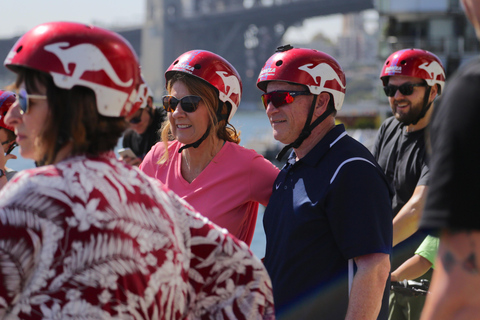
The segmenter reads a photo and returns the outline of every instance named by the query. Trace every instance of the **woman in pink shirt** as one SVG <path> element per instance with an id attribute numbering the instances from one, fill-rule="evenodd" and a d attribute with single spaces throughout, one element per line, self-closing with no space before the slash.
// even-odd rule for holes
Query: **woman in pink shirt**
<path id="1" fill-rule="evenodd" d="M 162 142 L 157 143 L 145 157 L 140 167 L 145 173 L 160 180 L 206 217 L 250 245 L 252 240 L 256 222 L 259 203 L 266 206 L 272 191 L 273 183 L 278 173 L 278 169 L 262 156 L 251 150 L 239 146 L 240 139 L 239 134 L 229 122 L 235 113 L 240 102 L 242 89 L 241 79 L 234 67 L 227 61 L 218 55 L 204 50 L 193 50 L 183 54 L 175 60 L 165 73 L 168 95 L 163 97 L 163 104 L 168 114 L 168 121 L 162 131 Z"/>

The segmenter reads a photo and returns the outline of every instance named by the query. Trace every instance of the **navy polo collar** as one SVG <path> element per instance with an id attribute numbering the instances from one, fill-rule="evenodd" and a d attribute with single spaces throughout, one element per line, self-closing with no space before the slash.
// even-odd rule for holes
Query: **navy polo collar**
<path id="1" fill-rule="evenodd" d="M 324 136 L 321 141 L 319 141 L 309 153 L 298 161 L 310 166 L 315 166 L 338 140 L 342 138 L 347 133 L 343 124 L 337 125 Z M 296 158 L 295 152 L 292 152 L 288 160 Z"/>

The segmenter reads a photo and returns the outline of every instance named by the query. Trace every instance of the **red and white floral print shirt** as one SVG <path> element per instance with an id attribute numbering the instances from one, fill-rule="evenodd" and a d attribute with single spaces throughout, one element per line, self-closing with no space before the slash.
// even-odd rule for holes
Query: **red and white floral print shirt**
<path id="1" fill-rule="evenodd" d="M 109 156 L 92 158 L 80 156 L 67 159 L 57 164 L 23 171 L 4 187 L 0 195 L 0 319 L 274 319 L 273 300 L 270 280 L 261 262 L 249 251 L 247 246 L 197 213 L 185 202 L 157 181 Z"/>

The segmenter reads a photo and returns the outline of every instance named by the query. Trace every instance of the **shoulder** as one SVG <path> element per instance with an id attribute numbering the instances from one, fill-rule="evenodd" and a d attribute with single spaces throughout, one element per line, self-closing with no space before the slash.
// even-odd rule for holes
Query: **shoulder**
<path id="1" fill-rule="evenodd" d="M 54 195 L 58 194 L 58 191 L 63 192 L 65 187 L 61 171 L 55 166 L 51 165 L 42 167 L 24 170 L 17 172 L 13 178 L 4 186 L 0 193 L 0 207 L 17 203 L 23 203 L 27 198 L 30 205 L 34 204 L 39 197 L 46 198 L 54 197 Z M 25 195 L 29 195 L 26 199 Z"/>
<path id="2" fill-rule="evenodd" d="M 165 151 L 165 145 L 163 141 L 159 141 L 153 146 L 149 152 L 150 153 L 155 156 L 161 156 Z M 167 148 L 169 153 L 174 152 L 178 150 L 180 146 L 179 142 L 175 140 L 176 141 L 171 141 L 167 142 Z"/>
<path id="3" fill-rule="evenodd" d="M 387 131 L 392 131 L 397 129 L 401 124 L 394 116 L 390 116 L 392 117 L 387 118 L 382 124 L 380 128 L 380 132 Z"/>
<path id="4" fill-rule="evenodd" d="M 165 152 L 165 145 L 163 141 L 159 141 L 154 145 L 146 155 L 140 165 L 140 169 L 145 172 L 151 173 L 151 169 L 152 170 L 158 166 L 157 162 L 158 162 Z M 181 144 L 177 141 L 168 141 L 168 155 L 169 161 L 177 154 Z"/>
<path id="5" fill-rule="evenodd" d="M 461 67 L 445 85 L 445 91 L 440 98 L 440 102 L 447 99 L 455 99 L 462 97 L 461 102 L 463 105 L 474 104 L 477 106 L 480 99 L 476 90 L 480 83 L 480 59 L 475 59 L 475 60 Z M 452 110 L 457 110 L 457 104 L 451 107 Z"/>
<path id="6" fill-rule="evenodd" d="M 362 177 L 375 175 L 375 176 L 379 175 L 381 177 L 383 174 L 377 162 L 371 152 L 362 144 L 353 138 L 347 135 L 340 140 L 340 143 L 337 148 L 332 148 L 332 152 L 330 156 L 329 165 L 333 172 L 332 183 L 339 174 L 346 174 L 354 179 L 354 177 Z"/>
<path id="7" fill-rule="evenodd" d="M 239 157 L 247 159 L 252 159 L 258 157 L 262 157 L 262 155 L 258 154 L 255 150 L 251 149 L 248 149 L 235 143 L 227 141 L 224 146 L 226 151 L 228 151 L 228 154 L 231 156 Z"/>
<path id="8" fill-rule="evenodd" d="M 123 137 L 124 140 L 131 140 L 134 135 L 135 135 L 135 131 L 131 129 L 127 129 L 124 134 Z"/>
<path id="9" fill-rule="evenodd" d="M 258 153 L 252 149 L 248 149 L 232 142 L 226 142 L 224 148 L 225 146 L 224 154 L 226 158 L 233 162 L 237 163 L 241 163 L 244 165 L 265 164 L 273 166 L 273 164 L 268 160 L 264 158 L 264 156 Z"/>
<path id="10" fill-rule="evenodd" d="M 338 161 L 342 162 L 347 159 L 360 157 L 365 158 L 369 160 L 374 160 L 373 156 L 369 150 L 360 142 L 349 135 L 345 135 L 343 138 L 338 141 L 338 146 L 334 145 L 331 149 L 333 150 L 332 154 Z"/>

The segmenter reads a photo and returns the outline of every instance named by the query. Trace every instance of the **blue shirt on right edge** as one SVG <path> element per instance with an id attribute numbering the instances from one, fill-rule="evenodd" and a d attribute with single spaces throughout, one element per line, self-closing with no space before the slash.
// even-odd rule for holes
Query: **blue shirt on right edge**
<path id="1" fill-rule="evenodd" d="M 272 280 L 277 319 L 344 319 L 348 304 L 348 260 L 358 256 L 374 253 L 391 253 L 392 241 L 392 219 L 391 194 L 389 186 L 382 171 L 367 148 L 347 134 L 343 125 L 338 125 L 333 129 L 304 157 L 296 162 L 294 152 L 279 174 L 275 182 L 272 195 L 265 211 L 263 220 L 267 243 L 264 263 Z M 389 286 L 387 282 L 381 309 L 378 319 L 387 319 Z"/>

